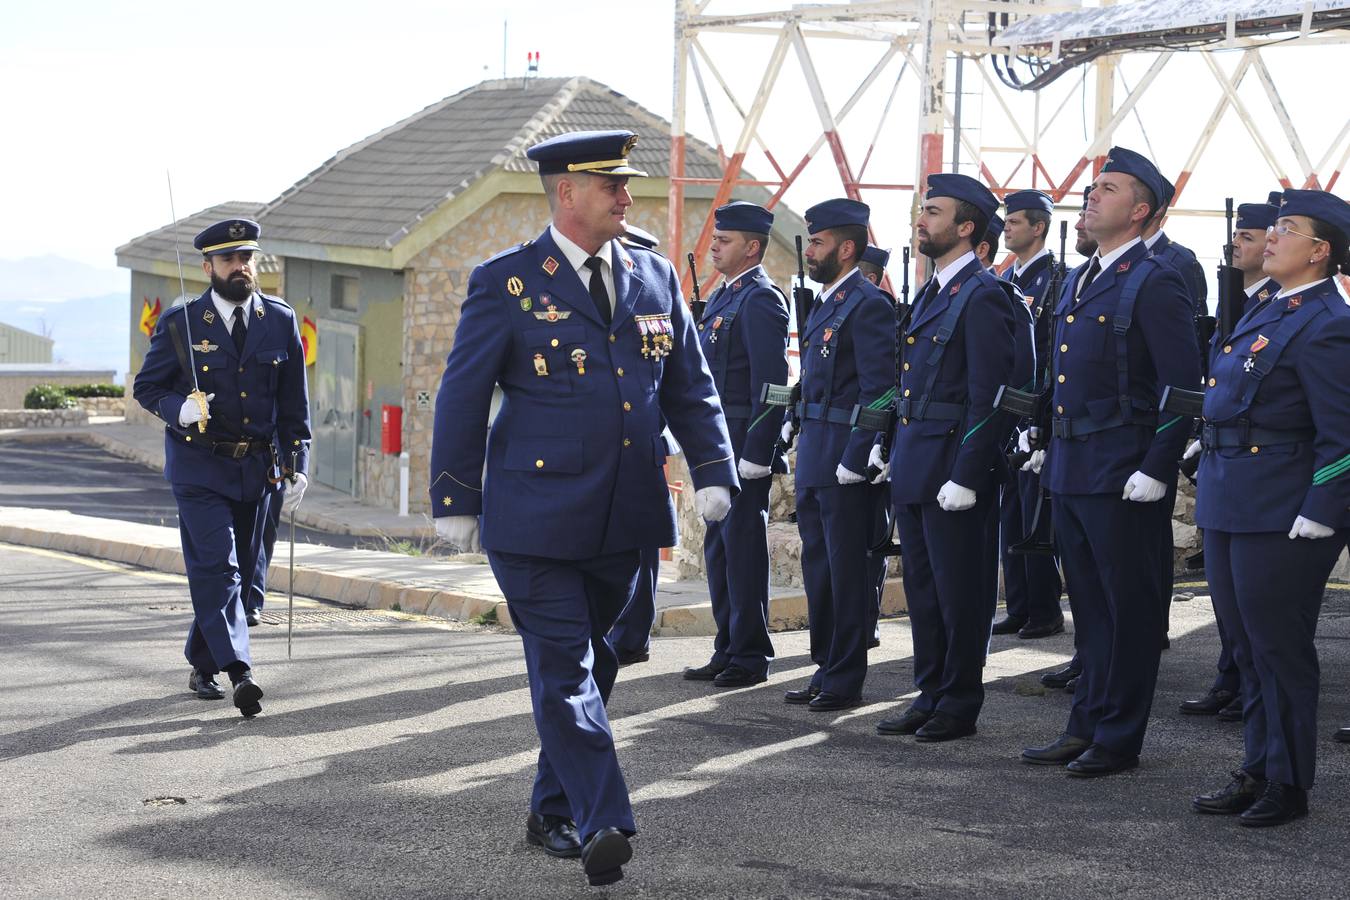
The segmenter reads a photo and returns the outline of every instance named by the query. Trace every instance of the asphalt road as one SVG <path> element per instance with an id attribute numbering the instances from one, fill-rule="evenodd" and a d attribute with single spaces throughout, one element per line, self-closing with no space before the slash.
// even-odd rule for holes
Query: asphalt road
<path id="1" fill-rule="evenodd" d="M 783 687 L 800 686 L 809 672 L 804 633 L 775 635 L 779 657 L 769 684 L 725 694 L 678 679 L 681 666 L 706 660 L 708 638 L 657 638 L 651 662 L 623 670 L 610 708 L 640 828 L 626 880 L 608 890 L 586 888 L 578 863 L 549 859 L 522 839 L 537 742 L 516 638 L 393 613 L 302 605 L 293 660 L 286 659 L 284 627 L 255 628 L 255 667 L 266 694 L 262 716 L 246 722 L 225 702 L 200 702 L 187 693 L 181 643 L 189 618 L 182 578 L 0 544 L 0 637 L 6 677 L 0 684 L 0 889 L 8 897 L 809 897 L 1345 896 L 1350 838 L 1350 749 L 1324 739 L 1310 819 L 1264 832 L 1188 812 L 1190 794 L 1220 786 L 1241 757 L 1237 728 L 1178 715 L 1175 704 L 1209 681 L 1217 644 L 1206 603 L 1177 603 L 1143 764 L 1132 773 L 1092 782 L 1015 761 L 1022 745 L 1051 739 L 1061 730 L 1069 698 L 1040 688 L 1034 675 L 1067 659 L 1072 647 L 1067 635 L 1030 643 L 998 637 L 990 659 L 988 697 L 977 737 L 952 744 L 927 746 L 874 734 L 874 722 L 897 707 L 912 678 L 907 623 L 887 621 L 866 689 L 867 707 L 837 717 L 783 705 Z M 1332 594 L 1323 620 L 1324 734 L 1350 719 L 1346 694 L 1350 597 Z"/>

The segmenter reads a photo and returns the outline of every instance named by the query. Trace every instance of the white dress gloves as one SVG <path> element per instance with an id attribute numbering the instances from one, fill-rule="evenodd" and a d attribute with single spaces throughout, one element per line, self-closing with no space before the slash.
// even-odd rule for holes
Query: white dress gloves
<path id="1" fill-rule="evenodd" d="M 481 552 L 479 540 L 479 521 L 476 515 L 460 515 L 434 518 L 437 536 L 453 549 L 463 553 Z"/>
<path id="2" fill-rule="evenodd" d="M 695 506 L 697 514 L 707 522 L 714 523 L 722 521 L 730 511 L 731 503 L 731 497 L 729 489 L 724 486 L 711 486 L 697 490 L 695 497 Z"/>
<path id="3" fill-rule="evenodd" d="M 1163 498 L 1166 492 L 1166 486 L 1163 482 L 1153 478 L 1137 470 L 1127 481 L 1122 494 L 1122 499 L 1138 502 L 1155 502 Z"/>
<path id="4" fill-rule="evenodd" d="M 940 489 L 937 496 L 937 500 L 942 510 L 949 512 L 962 511 L 972 508 L 976 501 L 976 492 L 949 480 Z"/>

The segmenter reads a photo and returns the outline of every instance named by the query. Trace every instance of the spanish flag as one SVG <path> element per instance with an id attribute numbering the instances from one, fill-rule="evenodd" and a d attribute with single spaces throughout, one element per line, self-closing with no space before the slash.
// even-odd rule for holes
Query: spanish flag
<path id="1" fill-rule="evenodd" d="M 160 298 L 156 298 L 152 307 L 148 297 L 143 297 L 144 302 L 140 318 L 140 330 L 148 337 L 152 335 L 157 324 L 162 308 Z"/>
<path id="2" fill-rule="evenodd" d="M 300 331 L 302 344 L 304 351 L 304 361 L 306 366 L 313 366 L 317 360 L 317 328 L 315 322 L 308 317 L 303 317 Z"/>

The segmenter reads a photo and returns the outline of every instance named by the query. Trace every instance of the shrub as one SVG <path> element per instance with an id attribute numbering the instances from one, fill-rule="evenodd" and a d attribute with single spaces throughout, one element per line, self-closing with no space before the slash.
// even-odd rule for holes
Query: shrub
<path id="1" fill-rule="evenodd" d="M 66 409 L 78 407 L 78 403 L 61 388 L 50 384 L 41 384 L 35 386 L 28 391 L 24 399 L 24 409 Z"/>
<path id="2" fill-rule="evenodd" d="M 125 396 L 125 389 L 122 385 L 106 384 L 88 384 L 64 387 L 64 391 L 69 397 L 88 398 L 106 397 L 121 398 Z"/>

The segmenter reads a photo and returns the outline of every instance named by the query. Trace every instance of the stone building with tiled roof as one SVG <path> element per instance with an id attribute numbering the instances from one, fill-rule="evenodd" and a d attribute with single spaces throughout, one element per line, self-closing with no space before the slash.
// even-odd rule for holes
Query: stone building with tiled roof
<path id="1" fill-rule="evenodd" d="M 628 221 L 664 239 L 667 228 L 669 122 L 607 87 L 584 77 L 489 80 L 452 95 L 338 152 L 271 202 L 252 209 L 263 228 L 262 244 L 281 276 L 277 292 L 318 327 L 318 363 L 310 369 L 311 415 L 315 433 L 312 478 L 378 505 L 398 506 L 398 455 L 385 451 L 398 444 L 410 456 L 410 509 L 425 512 L 434 398 L 472 268 L 493 254 L 539 235 L 550 218 L 540 181 L 524 149 L 547 137 L 573 130 L 628 128 L 641 135 L 631 158 L 652 177 L 629 182 L 634 201 Z M 162 229 L 119 248 L 119 263 L 146 274 L 175 273 L 170 229 Z M 803 220 L 780 205 L 767 267 L 785 287 L 794 271 L 792 237 L 805 231 Z M 687 177 L 718 179 L 722 170 L 715 148 L 691 139 L 686 148 Z M 685 234 L 696 234 L 713 196 L 711 186 L 686 187 Z M 393 443 L 381 441 L 381 422 L 386 406 L 402 413 Z M 228 204 L 194 215 L 179 230 L 192 234 Z M 767 192 L 748 188 L 738 198 L 765 201 Z M 132 317 L 139 317 L 140 300 L 133 280 Z M 133 347 L 133 372 L 145 349 Z"/>

